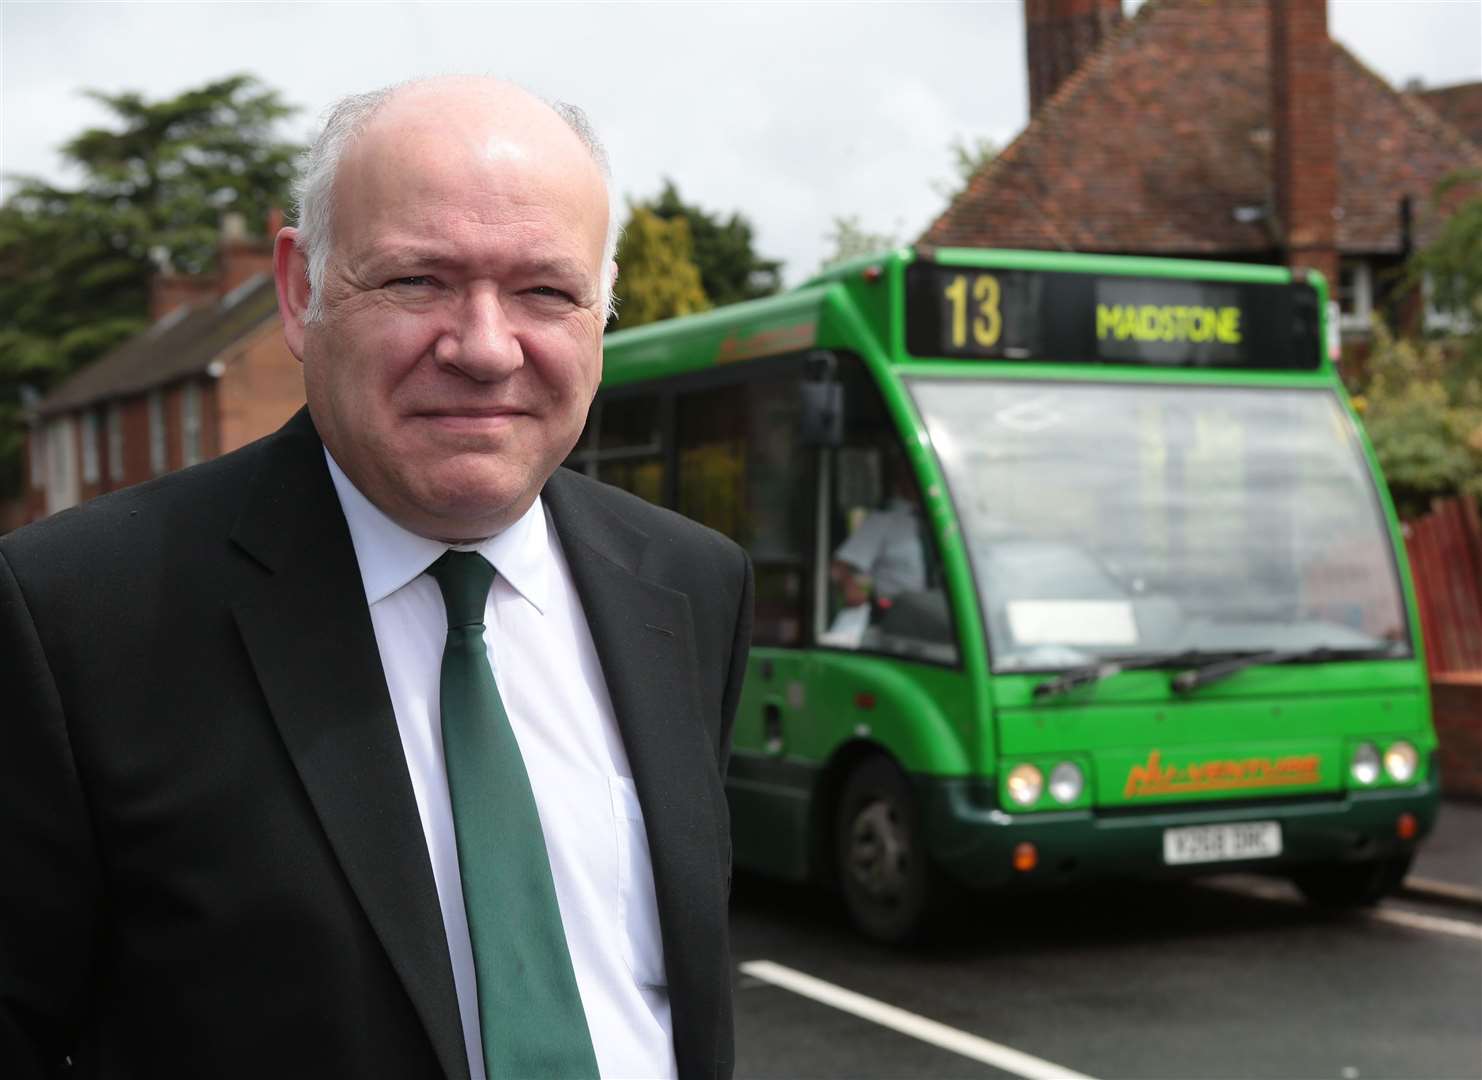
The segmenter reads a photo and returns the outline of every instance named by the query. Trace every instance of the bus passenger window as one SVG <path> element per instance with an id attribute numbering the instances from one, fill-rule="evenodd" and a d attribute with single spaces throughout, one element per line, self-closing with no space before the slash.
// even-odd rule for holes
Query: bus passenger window
<path id="1" fill-rule="evenodd" d="M 676 433 L 679 512 L 729 535 L 749 551 L 755 574 L 754 644 L 795 646 L 803 644 L 812 542 L 812 483 L 809 471 L 798 466 L 805 453 L 798 440 L 801 399 L 795 374 L 774 372 L 745 382 L 680 395 L 676 400 Z"/>
<path id="2" fill-rule="evenodd" d="M 600 398 L 590 412 L 586 429 L 567 463 L 602 481 L 624 489 L 657 505 L 665 504 L 665 482 L 660 397 L 651 395 Z"/>

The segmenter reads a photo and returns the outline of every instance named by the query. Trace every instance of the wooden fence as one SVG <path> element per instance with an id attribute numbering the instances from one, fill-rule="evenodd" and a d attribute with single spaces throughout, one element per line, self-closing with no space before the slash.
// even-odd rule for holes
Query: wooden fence
<path id="1" fill-rule="evenodd" d="M 1405 533 L 1431 676 L 1482 672 L 1482 518 L 1475 498 L 1459 497 L 1434 502 L 1431 512 L 1407 524 Z"/>

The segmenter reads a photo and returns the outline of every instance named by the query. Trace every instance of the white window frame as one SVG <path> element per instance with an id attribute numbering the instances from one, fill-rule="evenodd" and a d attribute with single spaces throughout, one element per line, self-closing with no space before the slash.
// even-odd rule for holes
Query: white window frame
<path id="1" fill-rule="evenodd" d="M 1422 280 L 1423 316 L 1423 329 L 1425 333 L 1462 335 L 1470 333 L 1473 328 L 1473 321 L 1470 313 L 1465 311 L 1443 310 L 1436 307 L 1434 301 L 1434 285 L 1430 274 L 1425 274 Z"/>
<path id="2" fill-rule="evenodd" d="M 1336 284 L 1335 292 L 1341 290 L 1342 267 L 1345 263 L 1355 268 L 1354 294 L 1354 311 L 1348 312 L 1340 311 L 1339 321 L 1341 330 L 1350 333 L 1365 333 L 1369 332 L 1374 298 L 1372 265 L 1368 260 L 1356 259 L 1345 259 L 1340 262 L 1340 282 Z"/>
<path id="3" fill-rule="evenodd" d="M 89 409 L 82 414 L 81 432 L 82 466 L 82 481 L 87 484 L 97 484 L 100 478 L 100 470 L 98 432 L 98 418 L 95 410 Z"/>
<path id="4" fill-rule="evenodd" d="M 150 447 L 150 466 L 152 475 L 158 476 L 166 472 L 168 463 L 166 426 L 165 422 L 163 393 L 157 389 L 148 394 L 147 403 L 149 423 Z"/>
<path id="5" fill-rule="evenodd" d="M 63 416 L 49 422 L 46 440 L 47 451 L 46 502 L 47 513 L 54 513 L 77 504 L 80 496 L 74 423 L 70 416 Z"/>
<path id="6" fill-rule="evenodd" d="M 187 467 L 198 463 L 202 460 L 201 447 L 201 416 L 200 387 L 196 381 L 188 381 L 183 388 L 181 398 L 182 462 Z"/>
<path id="7" fill-rule="evenodd" d="M 108 455 L 108 473 L 111 481 L 121 481 L 124 476 L 124 461 L 123 457 L 124 441 L 121 405 L 116 401 L 108 403 L 106 420 Z"/>

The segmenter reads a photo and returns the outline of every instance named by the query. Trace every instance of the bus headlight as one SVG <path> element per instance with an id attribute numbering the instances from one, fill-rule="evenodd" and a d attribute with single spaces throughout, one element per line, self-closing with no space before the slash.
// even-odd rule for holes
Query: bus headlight
<path id="1" fill-rule="evenodd" d="M 1015 766 L 1011 771 L 1007 780 L 1007 789 L 1011 799 L 1019 806 L 1028 807 L 1038 801 L 1043 790 L 1043 777 L 1040 769 L 1033 765 L 1025 763 Z"/>
<path id="2" fill-rule="evenodd" d="M 1075 763 L 1066 761 L 1057 764 L 1051 772 L 1049 782 L 1049 791 L 1053 799 L 1062 804 L 1071 804 L 1079 798 L 1084 786 L 1084 778 L 1081 770 Z"/>
<path id="3" fill-rule="evenodd" d="M 1351 774 L 1354 780 L 1365 786 L 1373 784 L 1379 778 L 1381 762 L 1379 752 L 1372 743 L 1364 742 L 1355 747 L 1351 761 Z"/>
<path id="4" fill-rule="evenodd" d="M 1388 747 L 1384 755 L 1384 769 L 1393 780 L 1400 783 L 1408 782 L 1416 776 L 1418 761 L 1418 753 L 1410 743 L 1403 741 L 1397 741 Z"/>

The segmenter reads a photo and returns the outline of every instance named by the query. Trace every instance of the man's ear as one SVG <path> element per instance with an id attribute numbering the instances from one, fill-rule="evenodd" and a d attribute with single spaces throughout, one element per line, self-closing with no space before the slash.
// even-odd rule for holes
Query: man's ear
<path id="1" fill-rule="evenodd" d="M 283 325 L 285 341 L 291 353 L 302 363 L 304 357 L 305 320 L 310 298 L 310 286 L 307 273 L 307 261 L 297 242 L 298 230 L 290 227 L 281 229 L 274 240 L 274 270 L 279 310 Z"/>

